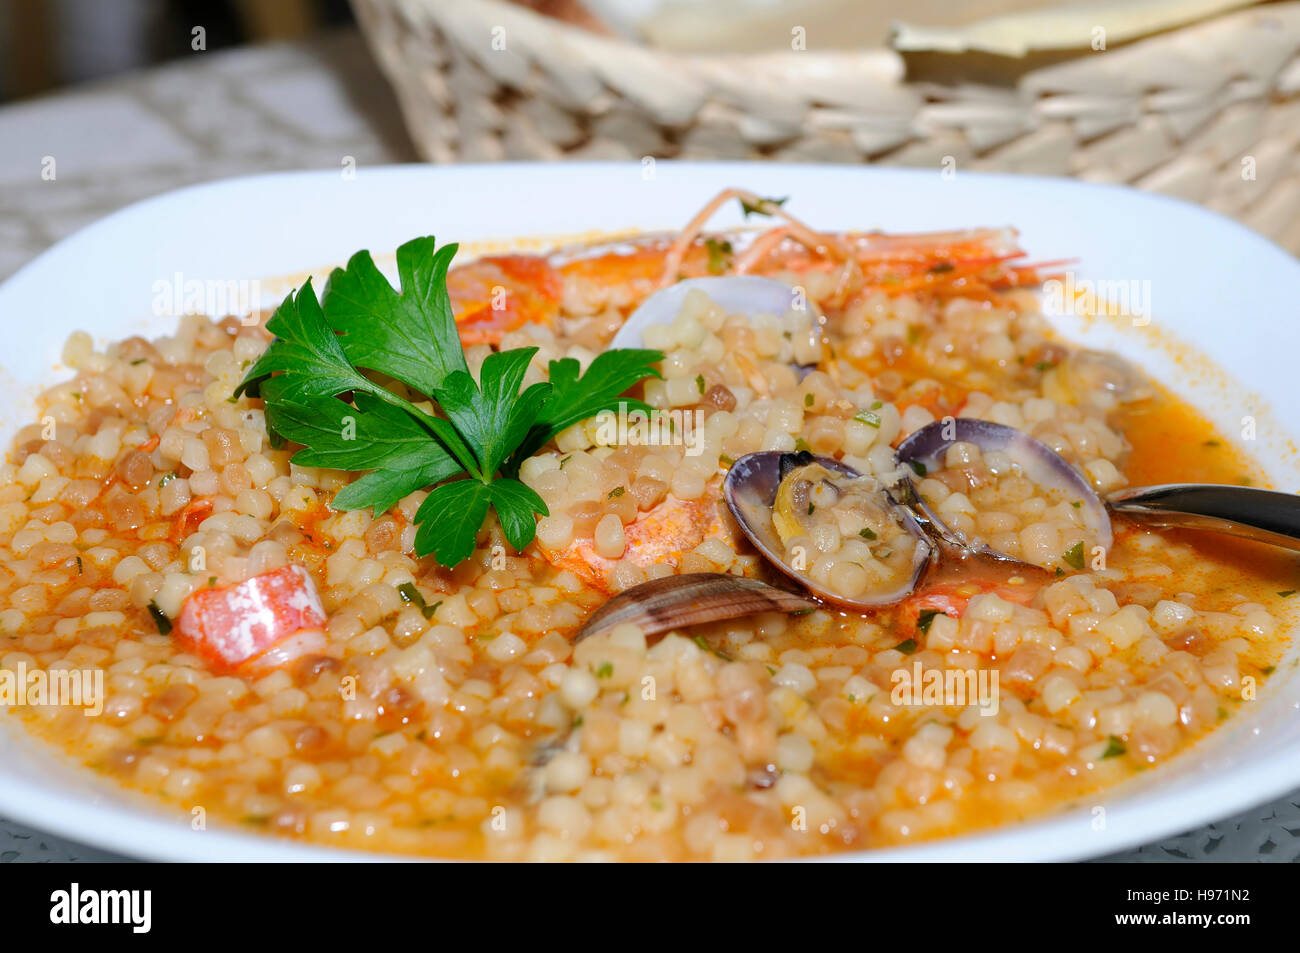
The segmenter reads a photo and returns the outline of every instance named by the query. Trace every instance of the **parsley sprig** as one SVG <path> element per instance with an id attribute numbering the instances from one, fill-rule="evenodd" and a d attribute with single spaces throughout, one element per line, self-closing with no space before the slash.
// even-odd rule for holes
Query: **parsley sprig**
<path id="1" fill-rule="evenodd" d="M 535 538 L 537 516 L 549 514 L 543 499 L 517 478 L 520 466 L 565 428 L 622 405 L 649 412 L 648 404 L 620 395 L 649 376 L 659 377 L 660 351 L 615 348 L 596 357 L 583 374 L 576 358 L 550 361 L 549 380 L 522 387 L 537 347 L 491 353 L 483 362 L 476 379 L 469 369 L 446 287 L 447 272 L 458 245 L 438 246 L 431 235 L 401 245 L 396 257 L 400 288 L 393 288 L 365 250 L 353 256 L 345 268 L 334 270 L 319 301 L 310 280 L 284 300 L 266 325 L 275 338 L 234 392 L 263 398 L 268 431 L 274 439 L 303 445 L 292 458 L 298 465 L 367 472 L 337 493 L 331 507 L 342 510 L 372 508 L 376 517 L 416 490 L 433 487 L 415 514 L 415 551 L 451 568 L 471 555 L 489 508 L 495 512 L 508 543 L 519 552 Z"/>

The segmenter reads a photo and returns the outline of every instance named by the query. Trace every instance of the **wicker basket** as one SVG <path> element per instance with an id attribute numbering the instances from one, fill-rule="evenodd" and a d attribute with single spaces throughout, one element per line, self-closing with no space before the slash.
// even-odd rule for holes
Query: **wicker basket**
<path id="1" fill-rule="evenodd" d="M 1215 14 L 1203 0 L 1172 16 L 1166 10 L 1118 23 L 1104 52 L 1059 40 L 1067 28 L 1049 29 L 1030 14 L 953 30 L 900 29 L 892 47 L 859 52 L 802 50 L 739 55 L 677 54 L 603 36 L 499 0 L 352 0 L 372 47 L 395 88 L 416 145 L 430 161 L 589 158 L 762 158 L 981 169 L 1070 175 L 1095 181 L 1124 182 L 1184 197 L 1236 217 L 1297 253 L 1300 247 L 1300 2 L 1273 3 Z"/>

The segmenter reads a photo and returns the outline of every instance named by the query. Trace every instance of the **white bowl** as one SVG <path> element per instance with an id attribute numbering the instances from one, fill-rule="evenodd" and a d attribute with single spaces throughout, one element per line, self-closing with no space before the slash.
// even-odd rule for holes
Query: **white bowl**
<path id="1" fill-rule="evenodd" d="M 170 331 L 174 318 L 154 316 L 159 282 L 264 279 L 271 294 L 284 287 L 270 279 L 339 263 L 359 248 L 386 253 L 413 236 L 433 233 L 446 242 L 571 234 L 577 230 L 676 229 L 723 187 L 742 186 L 764 195 L 792 197 L 787 208 L 822 229 L 936 230 L 979 225 L 1015 225 L 1034 260 L 1077 258 L 1076 280 L 1118 281 L 1149 297 L 1152 325 L 1061 316 L 1057 323 L 1068 337 L 1121 351 L 1207 413 L 1226 435 L 1240 434 L 1243 416 L 1254 416 L 1258 437 L 1248 448 L 1280 490 L 1300 487 L 1295 430 L 1272 411 L 1294 406 L 1300 389 L 1293 363 L 1300 341 L 1291 295 L 1300 284 L 1300 263 L 1264 239 L 1228 219 L 1179 201 L 1120 188 L 1041 178 L 821 166 L 823 165 L 638 163 L 364 168 L 351 180 L 332 172 L 274 174 L 185 189 L 131 206 L 56 245 L 0 287 L 0 320 L 11 330 L 0 363 L 0 440 L 33 417 L 32 397 L 58 378 L 60 346 L 70 331 L 85 327 L 101 340 Z M 1073 859 L 1116 851 L 1222 818 L 1300 786 L 1300 689 L 1292 651 L 1260 698 L 1187 753 L 1127 784 L 1035 821 L 911 847 L 842 855 L 840 860 Z M 215 826 L 192 832 L 189 819 L 120 790 L 26 737 L 16 718 L 0 718 L 0 814 L 100 847 L 147 858 L 209 860 L 319 860 L 378 856 L 320 848 Z M 733 202 L 713 226 L 741 224 Z"/>

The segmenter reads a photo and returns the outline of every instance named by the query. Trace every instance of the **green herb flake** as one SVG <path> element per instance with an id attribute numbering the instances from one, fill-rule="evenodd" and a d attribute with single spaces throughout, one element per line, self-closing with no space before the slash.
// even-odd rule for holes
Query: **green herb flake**
<path id="1" fill-rule="evenodd" d="M 807 441 L 802 438 L 797 438 L 795 442 L 795 450 L 798 452 L 810 452 L 811 448 Z"/>
<path id="2" fill-rule="evenodd" d="M 935 617 L 941 613 L 941 610 L 935 609 L 925 609 L 918 614 L 917 627 L 920 632 L 927 634 Z"/>
<path id="3" fill-rule="evenodd" d="M 878 429 L 881 427 L 882 420 L 879 414 L 871 411 L 861 411 L 853 417 L 854 420 L 871 427 Z"/>
<path id="4" fill-rule="evenodd" d="M 699 393 L 702 395 L 706 392 L 706 381 L 703 375 L 699 374 L 696 378 L 696 385 Z"/>
<path id="5" fill-rule="evenodd" d="M 807 515 L 812 516 L 815 511 L 815 504 L 809 503 L 807 511 Z"/>
<path id="6" fill-rule="evenodd" d="M 1077 570 L 1082 570 L 1085 564 L 1084 555 L 1083 542 L 1080 540 L 1063 553 L 1062 559 L 1068 565 Z"/>
<path id="7" fill-rule="evenodd" d="M 1127 749 L 1121 739 L 1114 735 L 1110 735 L 1108 740 L 1108 744 L 1101 756 L 1102 759 L 1106 759 L 1121 756 L 1127 753 Z"/>
<path id="8" fill-rule="evenodd" d="M 612 677 L 614 670 L 613 664 L 609 662 L 604 662 L 596 669 L 595 673 L 598 678 L 607 678 Z"/>
<path id="9" fill-rule="evenodd" d="M 432 617 L 437 607 L 441 605 L 441 601 L 431 606 L 427 604 L 425 599 L 412 582 L 402 584 L 397 587 L 399 595 L 405 603 L 413 605 L 420 610 L 426 621 Z"/>
<path id="10" fill-rule="evenodd" d="M 1272 665 L 1270 665 L 1260 668 L 1260 673 L 1266 676 L 1273 674 L 1276 670 L 1276 666 Z"/>
<path id="11" fill-rule="evenodd" d="M 612 489 L 607 495 L 607 499 L 616 499 L 622 497 L 626 492 L 625 487 L 620 485 Z"/>
<path id="12" fill-rule="evenodd" d="M 859 535 L 863 538 L 868 540 L 873 541 L 878 539 L 878 535 L 875 531 L 868 527 L 864 527 L 859 531 Z"/>
<path id="13" fill-rule="evenodd" d="M 910 655 L 917 651 L 918 645 L 914 639 L 907 639 L 893 647 L 898 651 L 905 655 Z"/>
<path id="14" fill-rule="evenodd" d="M 1078 509 L 1082 507 L 1082 501 L 1071 501 L 1071 507 Z"/>
<path id="15" fill-rule="evenodd" d="M 927 475 L 927 468 L 925 464 L 920 461 L 913 460 L 908 462 L 916 475 L 923 477 Z"/>
<path id="16" fill-rule="evenodd" d="M 806 393 L 804 399 L 804 405 L 806 408 L 810 408 L 814 405 L 815 401 L 815 396 L 811 393 Z"/>
<path id="17" fill-rule="evenodd" d="M 153 599 L 148 604 L 147 609 L 153 620 L 159 633 L 163 635 L 168 635 L 171 633 L 173 626 L 172 620 L 164 613 Z"/>
<path id="18" fill-rule="evenodd" d="M 1277 594 L 1281 597 L 1285 598 L 1295 594 L 1297 590 L 1292 589 L 1290 590 L 1279 591 Z"/>
<path id="19" fill-rule="evenodd" d="M 772 198 L 758 197 L 757 203 L 752 203 L 744 198 L 739 199 L 745 219 L 752 214 L 767 216 L 774 214 L 776 208 L 782 207 L 789 197 L 787 196 L 778 199 Z"/>
<path id="20" fill-rule="evenodd" d="M 75 557 L 75 563 L 76 561 L 78 575 L 82 575 L 84 570 L 82 557 L 79 555 Z"/>
<path id="21" fill-rule="evenodd" d="M 733 248 L 729 241 L 709 238 L 704 242 L 708 255 L 708 272 L 713 275 L 722 275 L 730 268 Z"/>
<path id="22" fill-rule="evenodd" d="M 874 411 L 882 409 L 884 405 L 883 401 L 877 400 L 871 404 L 869 409 Z"/>
<path id="23" fill-rule="evenodd" d="M 728 656 L 712 647 L 701 635 L 694 635 L 692 641 L 703 651 L 726 661 L 732 661 L 731 657 Z"/>
<path id="24" fill-rule="evenodd" d="M 1035 369 L 1040 372 L 1044 372 L 1054 368 L 1058 365 L 1055 362 L 1043 360 L 1036 363 L 1035 365 Z"/>

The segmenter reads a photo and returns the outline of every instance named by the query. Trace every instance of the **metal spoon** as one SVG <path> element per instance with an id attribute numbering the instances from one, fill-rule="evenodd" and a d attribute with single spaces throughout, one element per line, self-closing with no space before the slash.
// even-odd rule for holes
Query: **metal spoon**
<path id="1" fill-rule="evenodd" d="M 1106 498 L 1107 508 L 1137 522 L 1158 527 L 1181 528 L 1216 532 L 1236 536 L 1300 551 L 1300 495 L 1244 486 L 1188 483 L 1135 487 L 1117 491 Z"/>

